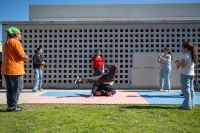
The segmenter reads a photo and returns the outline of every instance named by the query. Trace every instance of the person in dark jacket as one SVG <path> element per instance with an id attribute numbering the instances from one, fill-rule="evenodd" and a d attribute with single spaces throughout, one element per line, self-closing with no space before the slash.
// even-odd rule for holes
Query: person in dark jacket
<path id="1" fill-rule="evenodd" d="M 86 84 L 87 83 L 100 83 L 100 85 L 98 85 L 94 86 L 91 92 L 91 96 L 88 98 L 92 98 L 94 96 L 112 96 L 117 92 L 113 89 L 112 85 L 113 85 L 115 75 L 117 71 L 117 65 L 113 65 L 110 67 L 110 71 L 106 74 L 101 75 L 103 76 L 90 77 L 82 78 L 77 77 L 74 81 L 74 86 L 78 83 Z"/>
<path id="2" fill-rule="evenodd" d="M 42 84 L 42 74 L 43 64 L 44 66 L 45 62 L 43 62 L 43 59 L 41 54 L 42 52 L 42 48 L 37 48 L 36 53 L 33 57 L 33 66 L 35 77 L 33 92 L 39 92 L 44 90 L 41 88 Z"/>

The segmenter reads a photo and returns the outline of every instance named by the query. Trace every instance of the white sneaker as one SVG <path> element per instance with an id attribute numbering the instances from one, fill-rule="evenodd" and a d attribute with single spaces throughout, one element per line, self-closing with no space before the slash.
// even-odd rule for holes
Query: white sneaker
<path id="1" fill-rule="evenodd" d="M 79 84 L 79 77 L 77 77 L 74 81 L 74 87 L 78 82 Z"/>

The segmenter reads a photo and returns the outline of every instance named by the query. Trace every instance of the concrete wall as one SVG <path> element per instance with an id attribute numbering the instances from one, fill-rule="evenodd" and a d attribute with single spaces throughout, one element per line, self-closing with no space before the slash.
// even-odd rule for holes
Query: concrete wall
<path id="1" fill-rule="evenodd" d="M 78 88 L 73 86 L 73 81 L 76 76 L 92 76 L 91 71 L 91 59 L 97 49 L 102 49 L 102 55 L 108 65 L 117 64 L 119 68 L 114 86 L 116 88 L 133 88 L 138 87 L 131 84 L 131 71 L 134 62 L 133 57 L 133 52 L 149 52 L 154 51 L 162 52 L 163 47 L 169 47 L 172 53 L 181 52 L 181 44 L 183 40 L 188 40 L 197 45 L 198 47 L 200 44 L 200 24 L 158 24 L 146 23 L 140 24 L 105 24 L 79 24 L 74 25 L 70 24 L 54 25 L 39 25 L 35 24 L 29 25 L 17 25 L 13 24 L 3 25 L 3 42 L 6 41 L 5 29 L 11 26 L 15 26 L 22 30 L 23 37 L 22 38 L 22 45 L 31 59 L 34 54 L 34 50 L 41 45 L 43 49 L 43 54 L 46 64 L 43 74 L 43 88 Z M 24 76 L 25 88 L 32 88 L 34 81 L 34 75 L 32 67 L 32 61 L 24 64 L 26 72 Z M 81 88 L 91 88 L 92 84 L 87 84 L 85 85 L 81 85 Z M 158 86 L 147 86 L 150 88 L 158 88 Z M 198 48 L 198 54 L 200 54 L 200 46 Z M 5 87 L 5 82 L 3 79 L 3 87 Z M 172 86 L 172 88 L 178 87 L 180 86 Z M 200 82 L 199 77 L 196 81 Z M 171 80 L 176 77 L 170 77 Z M 160 76 L 158 72 L 156 76 Z M 87 42 L 83 41 L 87 40 Z"/>
<path id="2" fill-rule="evenodd" d="M 113 20 L 117 21 L 124 20 L 155 20 L 159 19 L 166 20 L 180 20 L 178 19 L 185 20 L 189 19 L 191 20 L 195 19 L 199 19 L 200 15 L 200 3 L 193 3 L 189 4 L 122 4 L 116 5 L 112 4 L 108 5 L 30 5 L 29 8 L 29 20 L 32 21 L 84 21 L 89 20 L 93 21 L 104 20 Z"/>

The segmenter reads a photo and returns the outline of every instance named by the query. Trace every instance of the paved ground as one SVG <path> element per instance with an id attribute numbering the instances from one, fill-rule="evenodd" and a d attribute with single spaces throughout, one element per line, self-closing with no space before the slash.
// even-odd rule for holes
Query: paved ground
<path id="1" fill-rule="evenodd" d="M 18 104 L 21 104 L 36 97 L 37 97 L 42 94 L 49 91 L 92 91 L 88 89 L 89 90 L 78 90 L 74 89 L 72 90 L 56 89 L 45 89 L 43 92 L 37 93 L 32 92 L 32 89 L 23 89 L 23 90 L 20 96 Z M 0 89 L 0 104 L 6 104 L 6 89 Z M 146 90 L 141 89 L 139 90 L 132 90 L 128 89 L 130 90 L 118 90 L 116 91 L 131 92 L 142 92 L 144 91 L 149 92 L 147 91 L 152 92 L 154 92 L 157 91 L 152 89 L 151 91 L 150 89 Z M 180 90 L 169 90 L 172 92 L 180 92 Z"/>

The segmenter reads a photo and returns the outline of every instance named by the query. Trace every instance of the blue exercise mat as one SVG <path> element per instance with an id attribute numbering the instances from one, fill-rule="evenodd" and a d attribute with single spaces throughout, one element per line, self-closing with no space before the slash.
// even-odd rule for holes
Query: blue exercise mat
<path id="1" fill-rule="evenodd" d="M 184 96 L 181 96 L 179 95 L 183 93 L 179 92 L 137 92 L 138 94 L 151 104 L 182 104 L 184 99 Z M 195 104 L 200 104 L 200 93 L 196 93 L 195 91 Z"/>
<path id="2" fill-rule="evenodd" d="M 151 104 L 181 104 L 183 103 L 184 97 L 179 95 L 182 93 L 180 92 L 137 92 L 140 96 L 144 98 L 145 100 Z M 39 96 L 58 96 L 75 97 L 86 97 L 90 96 L 91 92 L 87 92 L 71 91 L 49 91 Z M 195 104 L 200 104 L 200 93 L 195 93 Z"/>
<path id="3" fill-rule="evenodd" d="M 91 94 L 91 92 L 82 92 L 68 91 L 61 91 L 63 92 L 59 91 L 51 91 L 47 92 L 39 96 L 64 96 L 71 97 L 69 96 L 74 97 L 79 97 L 90 96 Z"/>

